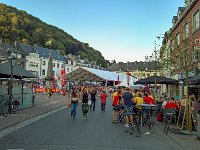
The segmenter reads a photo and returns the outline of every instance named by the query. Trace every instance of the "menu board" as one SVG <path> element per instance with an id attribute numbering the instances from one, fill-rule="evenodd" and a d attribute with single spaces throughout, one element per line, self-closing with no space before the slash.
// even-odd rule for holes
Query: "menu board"
<path id="1" fill-rule="evenodd" d="M 183 127 L 185 119 L 185 113 L 186 111 L 185 106 L 181 106 L 180 111 L 179 109 L 179 114 L 178 118 L 177 125 L 179 128 L 183 129 Z"/>

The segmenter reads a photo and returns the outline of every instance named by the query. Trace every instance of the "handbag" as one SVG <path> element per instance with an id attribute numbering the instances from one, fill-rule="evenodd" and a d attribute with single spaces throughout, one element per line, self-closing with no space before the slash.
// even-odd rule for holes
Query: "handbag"
<path id="1" fill-rule="evenodd" d="M 88 100 L 88 105 L 91 105 L 92 103 L 92 101 L 90 100 Z"/>
<path id="2" fill-rule="evenodd" d="M 67 103 L 67 107 L 71 107 L 71 101 L 68 101 Z"/>

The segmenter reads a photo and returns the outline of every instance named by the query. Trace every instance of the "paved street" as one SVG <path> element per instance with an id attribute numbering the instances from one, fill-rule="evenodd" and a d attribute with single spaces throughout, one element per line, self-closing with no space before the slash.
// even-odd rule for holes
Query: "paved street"
<path id="1" fill-rule="evenodd" d="M 112 120 L 110 98 L 107 107 L 107 111 L 104 113 L 100 111 L 100 103 L 98 98 L 97 103 L 97 108 L 95 112 L 89 112 L 88 119 L 83 121 L 80 104 L 78 108 L 77 120 L 71 120 L 69 116 L 70 116 L 70 108 L 66 108 L 48 116 L 40 119 L 28 125 L 6 135 L 0 138 L 0 149 L 3 150 L 10 149 L 41 150 L 54 149 L 58 150 L 63 149 L 69 149 L 80 150 L 84 149 L 99 150 L 115 150 L 113 149 L 119 150 L 136 149 L 145 150 L 145 149 L 152 150 L 156 150 L 163 149 L 163 150 L 176 149 L 177 150 L 188 149 L 182 145 L 182 146 L 176 141 L 168 136 L 164 135 L 161 128 L 157 126 L 155 134 L 144 134 L 148 131 L 146 128 L 142 128 L 142 133 L 141 137 L 137 137 L 124 132 L 126 128 L 119 124 L 112 124 L 111 122 Z"/>

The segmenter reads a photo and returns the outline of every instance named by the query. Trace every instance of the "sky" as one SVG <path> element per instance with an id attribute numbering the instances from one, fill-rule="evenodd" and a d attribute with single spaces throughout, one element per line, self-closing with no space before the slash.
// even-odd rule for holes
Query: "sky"
<path id="1" fill-rule="evenodd" d="M 162 39 L 157 39 L 156 36 L 163 36 L 164 33 L 172 27 L 172 17 L 177 15 L 178 7 L 185 7 L 184 0 L 0 0 L 1 3 L 15 7 L 20 10 L 24 10 L 28 13 L 36 17 L 49 24 L 59 27 L 78 40 L 88 44 L 95 49 L 101 52 L 105 59 L 110 60 L 110 61 L 115 59 L 118 62 L 123 62 L 144 61 L 146 56 L 151 55 L 155 48 L 158 50 L 160 49 L 159 45 L 161 45 Z"/>

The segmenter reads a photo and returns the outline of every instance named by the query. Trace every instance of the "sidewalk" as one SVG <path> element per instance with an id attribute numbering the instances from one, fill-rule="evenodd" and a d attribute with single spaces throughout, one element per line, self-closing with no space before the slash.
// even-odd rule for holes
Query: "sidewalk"
<path id="1" fill-rule="evenodd" d="M 179 130 L 173 122 L 170 126 L 168 133 L 169 134 L 165 136 L 167 136 L 172 140 L 174 141 L 184 149 L 197 150 L 200 148 L 200 141 L 197 137 L 196 134 L 192 133 L 194 134 L 183 134 L 183 133 L 181 134 L 177 133 L 177 134 L 172 132 L 173 130 L 177 131 Z M 156 127 L 157 125 L 159 129 L 160 128 L 163 132 L 165 126 L 163 122 L 154 121 L 156 122 Z M 163 134 L 165 134 L 164 132 Z"/>
<path id="2" fill-rule="evenodd" d="M 14 125 L 18 123 L 31 118 L 35 116 L 40 115 L 44 113 L 48 112 L 62 106 L 65 106 L 66 104 L 67 98 L 68 100 L 68 95 L 64 96 L 56 94 L 53 94 L 51 99 L 48 99 L 46 94 L 35 94 L 35 107 L 33 107 L 17 111 L 16 114 L 10 114 L 6 117 L 5 117 L 1 115 L 0 118 L 0 130 L 1 130 Z"/>

